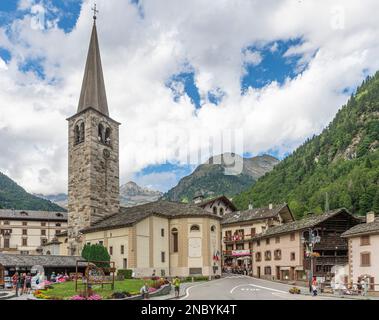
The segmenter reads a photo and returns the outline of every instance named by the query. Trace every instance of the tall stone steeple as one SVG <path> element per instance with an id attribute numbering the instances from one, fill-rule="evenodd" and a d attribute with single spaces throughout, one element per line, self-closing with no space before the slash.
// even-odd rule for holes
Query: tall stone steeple
<path id="1" fill-rule="evenodd" d="M 109 116 L 108 106 L 104 81 L 101 59 L 96 24 L 96 20 L 94 20 L 90 43 L 87 58 L 83 80 L 78 109 L 78 113 L 90 107 L 95 109 L 105 115 Z"/>
<path id="2" fill-rule="evenodd" d="M 68 248 L 71 255 L 80 255 L 82 246 L 80 231 L 106 217 L 119 211 L 119 123 L 109 117 L 109 114 L 98 40 L 95 14 L 94 21 L 79 102 L 77 113 L 68 119 L 69 125 L 69 142 L 68 151 L 69 155 L 68 172 L 68 235 L 69 241 Z"/>

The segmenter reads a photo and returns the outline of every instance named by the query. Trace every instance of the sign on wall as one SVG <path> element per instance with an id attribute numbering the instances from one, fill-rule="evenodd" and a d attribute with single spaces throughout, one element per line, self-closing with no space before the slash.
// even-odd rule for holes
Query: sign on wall
<path id="1" fill-rule="evenodd" d="M 251 255 L 250 250 L 233 250 L 232 252 L 232 256 L 244 256 Z"/>
<path id="2" fill-rule="evenodd" d="M 189 257 L 192 258 L 198 258 L 202 256 L 202 243 L 201 238 L 189 238 Z"/>

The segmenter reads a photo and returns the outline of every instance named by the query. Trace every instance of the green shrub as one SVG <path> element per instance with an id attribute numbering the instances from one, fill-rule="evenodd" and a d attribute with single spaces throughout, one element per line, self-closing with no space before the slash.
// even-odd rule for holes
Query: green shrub
<path id="1" fill-rule="evenodd" d="M 132 277 L 132 272 L 134 272 L 130 269 L 118 269 L 117 274 L 117 276 L 122 276 L 126 279 L 131 279 Z"/>

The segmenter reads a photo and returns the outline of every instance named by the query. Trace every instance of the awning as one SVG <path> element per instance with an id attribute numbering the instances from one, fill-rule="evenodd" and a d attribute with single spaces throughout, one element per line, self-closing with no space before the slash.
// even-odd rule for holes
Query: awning
<path id="1" fill-rule="evenodd" d="M 304 271 L 304 270 L 303 266 L 296 266 L 295 269 L 297 271 Z"/>

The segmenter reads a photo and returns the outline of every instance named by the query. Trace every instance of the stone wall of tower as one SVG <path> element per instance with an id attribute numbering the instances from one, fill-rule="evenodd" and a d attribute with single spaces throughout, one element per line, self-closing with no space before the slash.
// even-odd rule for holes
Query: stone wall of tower
<path id="1" fill-rule="evenodd" d="M 86 111 L 75 116 L 69 120 L 69 153 L 68 214 L 69 238 L 74 239 L 78 234 L 80 230 L 92 225 L 107 216 L 119 212 L 119 124 L 108 117 L 103 115 L 92 109 L 87 109 Z M 100 123 L 106 128 L 111 128 L 111 140 L 109 145 L 99 141 L 98 134 L 98 128 Z M 75 126 L 81 122 L 85 122 L 85 129 L 84 142 L 75 145 Z"/>

